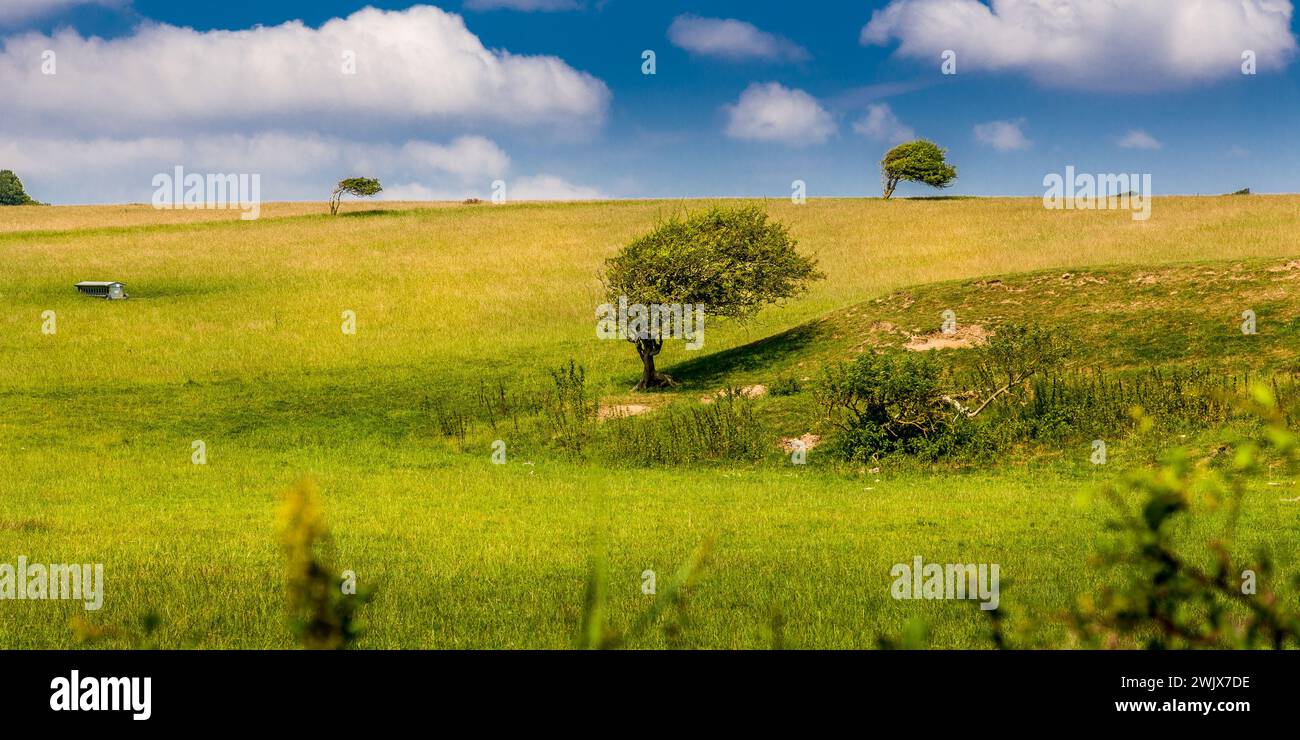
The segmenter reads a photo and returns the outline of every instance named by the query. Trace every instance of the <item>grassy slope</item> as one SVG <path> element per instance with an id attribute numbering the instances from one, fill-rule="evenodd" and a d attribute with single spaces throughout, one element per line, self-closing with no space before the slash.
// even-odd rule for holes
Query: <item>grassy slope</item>
<path id="1" fill-rule="evenodd" d="M 95 620 L 125 625 L 150 607 L 163 612 L 166 645 L 283 645 L 277 557 L 271 526 L 276 491 L 306 471 L 321 480 L 344 565 L 382 584 L 366 645 L 560 646 L 574 633 L 587 555 L 598 547 L 610 553 L 616 621 L 643 607 L 638 574 L 647 566 L 666 576 L 707 535 L 720 536 L 715 559 L 696 597 L 693 641 L 716 646 L 763 645 L 772 607 L 784 612 L 791 644 L 860 646 L 919 612 L 935 620 L 939 644 L 969 644 L 981 624 L 967 605 L 900 603 L 885 598 L 889 565 L 921 552 L 928 558 L 1000 562 L 1014 584 L 1007 606 L 1048 615 L 1096 577 L 1081 565 L 1097 529 L 1095 515 L 1068 505 L 1089 480 L 1067 469 L 1007 469 L 974 476 L 858 478 L 780 468 L 630 473 L 562 464 L 515 453 L 503 469 L 486 465 L 487 454 L 452 454 L 436 442 L 420 401 L 488 378 L 534 378 L 540 369 L 576 356 L 606 391 L 623 391 L 636 371 L 628 348 L 592 340 L 597 268 L 603 257 L 677 203 L 638 203 L 445 207 L 335 218 L 305 216 L 144 227 L 152 209 L 111 216 L 89 209 L 46 209 L 0 236 L 8 277 L 0 287 L 0 402 L 7 411 L 0 419 L 0 556 L 105 561 L 109 574 L 109 603 Z M 1295 332 L 1290 273 L 1268 273 L 1280 260 L 1244 263 L 1254 277 L 1235 284 L 1229 267 L 1179 267 L 1222 273 L 1163 301 L 1161 282 L 1141 283 L 1136 272 L 1088 270 L 1108 281 L 1066 285 L 1057 272 L 973 288 L 971 278 L 1037 270 L 1294 256 L 1300 198 L 1159 199 L 1152 221 L 1138 224 L 1117 213 L 1048 212 L 1033 200 L 771 203 L 831 277 L 807 296 L 744 327 L 710 327 L 705 359 L 673 350 L 667 360 L 696 385 L 765 378 L 783 363 L 849 355 L 875 320 L 925 330 L 945 307 L 972 322 L 1043 310 L 1082 334 L 1101 362 L 1176 361 L 1197 351 L 1237 359 L 1236 315 L 1249 306 L 1260 314 L 1260 362 L 1285 364 L 1285 348 L 1272 332 Z M 0 646 L 68 645 L 69 605 L 5 604 L 0 613 Z M 1250 515 L 1257 541 L 1287 541 L 1297 534 L 1294 508 L 1262 491 Z M 751 347 L 736 356 L 717 353 L 801 326 L 832 310 L 884 298 L 811 324 L 816 340 L 768 359 Z M 125 280 L 134 299 L 111 305 L 77 297 L 69 283 L 102 277 Z M 940 280 L 960 281 L 919 292 L 909 307 L 889 295 L 907 286 Z M 345 338 L 337 327 L 342 309 L 358 311 L 359 335 Z M 189 465 L 190 440 L 208 441 L 210 465 Z M 40 335 L 40 312 L 57 310 L 59 334 Z M 1153 342 L 1108 342 L 1117 326 Z M 1250 306 L 1228 298 L 1248 282 Z M 1180 350 L 1174 338 L 1189 333 L 1203 338 Z"/>
<path id="2" fill-rule="evenodd" d="M 768 382 L 779 374 L 806 378 L 824 363 L 848 359 L 868 349 L 900 349 L 916 338 L 939 337 L 943 312 L 951 310 L 957 318 L 960 338 L 971 325 L 990 332 L 1004 322 L 1048 326 L 1070 340 L 1073 367 L 1113 371 L 1204 367 L 1231 374 L 1300 373 L 1300 259 L 1282 258 L 1170 263 L 1154 267 L 1102 266 L 1064 271 L 1008 272 L 909 288 L 825 314 L 809 322 L 740 347 L 679 364 L 674 377 L 688 385 L 707 387 L 723 382 Z M 1240 330 L 1246 309 L 1256 313 L 1256 335 L 1246 335 Z M 966 354 L 956 350 L 947 356 L 961 366 Z"/>

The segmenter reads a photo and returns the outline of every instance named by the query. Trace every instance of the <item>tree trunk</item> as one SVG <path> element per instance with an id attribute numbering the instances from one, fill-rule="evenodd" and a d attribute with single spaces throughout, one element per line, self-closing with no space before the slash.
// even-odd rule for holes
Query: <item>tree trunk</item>
<path id="1" fill-rule="evenodd" d="M 890 199 L 897 185 L 897 180 L 890 178 L 886 183 L 884 193 L 884 199 L 886 200 Z"/>
<path id="2" fill-rule="evenodd" d="M 643 376 L 640 385 L 643 389 L 647 389 L 656 387 L 657 382 L 657 377 L 654 354 L 646 353 L 642 354 L 643 366 Z"/>
<path id="3" fill-rule="evenodd" d="M 634 344 L 643 363 L 643 377 L 634 390 L 650 390 L 669 386 L 673 383 L 668 376 L 658 373 L 655 366 L 655 358 L 661 350 L 663 345 L 663 339 L 646 338 L 635 340 Z"/>

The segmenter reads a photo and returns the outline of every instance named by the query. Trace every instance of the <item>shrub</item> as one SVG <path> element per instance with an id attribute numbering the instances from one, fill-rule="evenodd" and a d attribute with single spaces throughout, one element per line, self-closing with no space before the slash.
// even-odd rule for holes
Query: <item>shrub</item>
<path id="1" fill-rule="evenodd" d="M 828 366 L 817 392 L 817 400 L 828 422 L 838 430 L 833 443 L 846 458 L 857 460 L 872 459 L 891 452 L 908 452 L 927 447 L 952 427 L 952 417 L 939 384 L 940 367 L 927 354 L 877 355 L 869 352 L 860 355 L 852 362 Z"/>
<path id="2" fill-rule="evenodd" d="M 1261 547 L 1249 562 L 1234 554 L 1237 528 L 1246 493 L 1263 479 L 1300 470 L 1300 438 L 1271 387 L 1256 383 L 1236 408 L 1254 422 L 1251 433 L 1225 432 L 1217 463 L 1195 459 L 1187 449 L 1172 449 L 1158 467 L 1131 470 L 1101 491 L 1113 514 L 1104 524 L 1110 539 L 1103 539 L 1097 563 L 1121 584 L 1080 595 L 1068 616 L 1068 625 L 1083 646 L 1091 648 L 1200 649 L 1293 649 L 1300 646 L 1300 610 L 1278 587 L 1281 581 L 1269 552 Z M 1017 644 L 1011 646 L 1001 610 L 985 612 L 991 621 L 990 646 L 996 649 L 1033 647 L 1029 640 L 1050 623 L 1035 618 L 1017 632 Z M 909 622 L 901 635 L 877 637 L 881 649 L 923 649 L 929 645 L 929 625 L 919 618 Z M 1222 520 L 1222 531 L 1202 549 L 1183 545 L 1192 518 L 1203 519 L 1217 515 Z M 1153 420 L 1137 412 L 1138 425 L 1149 428 Z M 1292 587 L 1300 590 L 1300 577 L 1294 577 Z"/>
<path id="3" fill-rule="evenodd" d="M 1053 333 L 1040 327 L 1009 324 L 998 328 L 986 344 L 976 349 L 975 378 L 982 402 L 967 413 L 973 417 L 994 401 L 1005 394 L 1014 396 L 1027 386 L 1029 380 L 1059 368 L 1068 355 L 1068 344 Z"/>
<path id="4" fill-rule="evenodd" d="M 769 389 L 769 394 L 775 397 L 790 396 L 799 394 L 803 390 L 801 382 L 795 376 L 780 376 L 771 382 Z"/>
<path id="5" fill-rule="evenodd" d="M 552 432 L 552 440 L 559 447 L 574 453 L 581 452 L 591 433 L 591 429 L 598 417 L 599 409 L 598 401 L 588 399 L 585 381 L 585 369 L 571 360 L 567 366 L 551 371 L 554 387 L 543 403 L 543 411 Z"/>

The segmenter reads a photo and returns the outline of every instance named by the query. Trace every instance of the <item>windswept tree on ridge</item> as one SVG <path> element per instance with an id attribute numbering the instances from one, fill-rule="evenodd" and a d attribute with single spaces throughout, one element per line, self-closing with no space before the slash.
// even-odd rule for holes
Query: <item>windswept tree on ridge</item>
<path id="1" fill-rule="evenodd" d="M 899 183 L 904 181 L 917 182 L 937 188 L 947 188 L 957 177 L 956 169 L 945 161 L 946 150 L 931 141 L 920 139 L 901 144 L 888 151 L 880 163 L 881 168 L 884 199 L 890 199 Z"/>
<path id="2" fill-rule="evenodd" d="M 331 195 L 330 206 L 330 215 L 336 215 L 340 206 L 342 195 L 349 194 L 358 197 L 371 197 L 381 192 L 383 188 L 377 179 L 358 177 L 344 179 L 338 182 Z"/>

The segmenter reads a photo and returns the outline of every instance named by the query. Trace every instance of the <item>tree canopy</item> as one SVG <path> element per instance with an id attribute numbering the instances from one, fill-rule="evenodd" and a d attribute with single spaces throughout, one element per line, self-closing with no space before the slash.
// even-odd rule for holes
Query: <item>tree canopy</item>
<path id="1" fill-rule="evenodd" d="M 890 150 L 880 162 L 885 199 L 889 199 L 899 183 L 903 181 L 918 182 L 937 188 L 947 188 L 957 177 L 956 169 L 945 161 L 946 150 L 931 141 L 921 139 L 903 143 Z"/>
<path id="2" fill-rule="evenodd" d="M 0 170 L 0 205 L 35 205 L 40 204 L 27 195 L 18 176 L 12 170 Z"/>
<path id="3" fill-rule="evenodd" d="M 359 177 L 345 178 L 338 182 L 331 195 L 330 208 L 331 215 L 336 214 L 340 205 L 342 196 L 348 194 L 358 197 L 371 197 L 382 191 L 382 186 L 377 179 Z"/>
<path id="4" fill-rule="evenodd" d="M 822 278 L 813 259 L 797 253 L 797 244 L 783 224 L 769 220 L 767 214 L 756 205 L 730 208 L 714 208 L 682 218 L 673 217 L 628 245 L 606 262 L 603 280 L 609 299 L 625 296 L 629 302 L 647 304 L 705 304 L 710 315 L 741 319 L 749 317 L 767 304 L 792 297 L 805 289 L 807 281 Z"/>
<path id="5" fill-rule="evenodd" d="M 644 305 L 700 305 L 707 316 L 745 319 L 764 306 L 799 294 L 810 281 L 824 277 L 816 268 L 816 261 L 795 251 L 797 244 L 783 224 L 768 219 L 766 212 L 755 206 L 713 208 L 684 217 L 674 216 L 623 248 L 619 253 L 607 260 L 602 278 L 608 300 Z M 665 379 L 654 372 L 654 357 L 662 348 L 664 337 L 654 331 L 623 337 L 635 344 L 645 367 L 641 387 L 663 386 Z"/>

